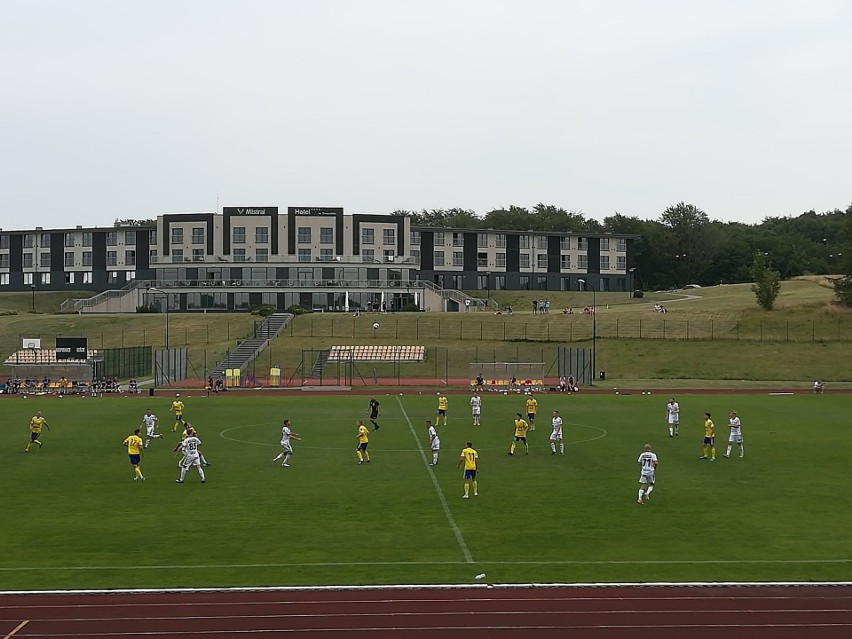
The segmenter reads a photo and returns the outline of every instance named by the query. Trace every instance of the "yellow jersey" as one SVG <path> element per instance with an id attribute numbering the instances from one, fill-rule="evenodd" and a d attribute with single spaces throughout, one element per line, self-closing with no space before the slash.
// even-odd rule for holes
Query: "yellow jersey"
<path id="1" fill-rule="evenodd" d="M 438 410 L 447 410 L 448 406 L 448 401 L 447 397 L 442 395 L 438 399 Z"/>
<path id="2" fill-rule="evenodd" d="M 182 415 L 184 409 L 184 405 L 182 401 L 177 400 L 172 403 L 170 410 L 174 412 L 176 416 Z"/>
<path id="3" fill-rule="evenodd" d="M 535 414 L 537 411 L 537 407 L 538 401 L 534 398 L 530 398 L 526 400 L 526 410 L 528 414 Z"/>
<path id="4" fill-rule="evenodd" d="M 516 419 L 514 423 L 515 423 L 515 437 L 526 437 L 529 428 L 529 424 L 525 420 L 521 419 Z"/>
<path id="5" fill-rule="evenodd" d="M 139 436 L 135 435 L 131 435 L 125 439 L 123 443 L 128 449 L 128 454 L 133 455 L 138 455 L 142 453 L 143 444 L 143 440 Z"/>
<path id="6" fill-rule="evenodd" d="M 478 460 L 478 454 L 476 450 L 469 447 L 465 447 L 461 453 L 461 457 L 464 461 L 464 470 L 477 470 Z"/>
<path id="7" fill-rule="evenodd" d="M 705 437 L 715 437 L 715 427 L 713 422 L 710 418 L 704 421 L 705 433 Z"/>
<path id="8" fill-rule="evenodd" d="M 41 433 L 43 425 L 47 421 L 42 417 L 35 416 L 31 419 L 30 426 L 31 432 L 36 433 Z"/>
<path id="9" fill-rule="evenodd" d="M 358 432 L 357 436 L 359 443 L 368 443 L 368 429 L 363 425 L 359 425 Z"/>

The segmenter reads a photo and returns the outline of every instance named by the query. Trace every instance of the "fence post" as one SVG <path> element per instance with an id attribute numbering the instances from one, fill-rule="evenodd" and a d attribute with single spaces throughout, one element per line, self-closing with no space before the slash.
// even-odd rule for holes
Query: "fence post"
<path id="1" fill-rule="evenodd" d="M 711 341 L 715 340 L 714 339 L 714 321 L 715 320 L 711 319 Z"/>
<path id="2" fill-rule="evenodd" d="M 641 340 L 642 336 L 642 322 L 640 318 L 638 322 L 639 337 Z"/>
<path id="3" fill-rule="evenodd" d="M 666 319 L 662 320 L 663 332 L 663 339 L 666 339 Z M 641 319 L 640 321 L 640 338 L 641 336 Z"/>
<path id="4" fill-rule="evenodd" d="M 483 337 L 483 328 L 482 321 L 480 321 L 480 341 L 482 341 Z"/>
<path id="5" fill-rule="evenodd" d="M 206 324 L 206 343 L 210 344 L 209 343 L 209 324 L 210 323 Z"/>
<path id="6" fill-rule="evenodd" d="M 738 320 L 736 323 L 736 340 L 739 341 L 739 332 L 740 324 Z"/>
<path id="7" fill-rule="evenodd" d="M 815 321 L 813 320 L 811 320 L 812 326 L 812 341 L 815 341 Z"/>
<path id="8" fill-rule="evenodd" d="M 506 337 L 506 321 L 504 320 L 502 325 L 503 331 L 503 341 L 505 341 Z"/>
<path id="9" fill-rule="evenodd" d="M 789 320 L 785 320 L 785 341 L 789 342 Z"/>
<path id="10" fill-rule="evenodd" d="M 619 339 L 619 320 L 620 319 L 616 318 L 616 339 Z"/>
<path id="11" fill-rule="evenodd" d="M 689 321 L 687 318 L 686 323 L 686 338 L 688 341 L 689 337 Z"/>
<path id="12" fill-rule="evenodd" d="M 419 318 L 418 316 L 415 320 L 415 327 L 416 339 L 419 340 Z"/>
<path id="13" fill-rule="evenodd" d="M 438 338 L 440 341 L 441 337 L 441 319 L 438 319 Z"/>
<path id="14" fill-rule="evenodd" d="M 759 325 L 759 341 L 763 342 L 763 322 L 764 321 L 760 320 Z"/>

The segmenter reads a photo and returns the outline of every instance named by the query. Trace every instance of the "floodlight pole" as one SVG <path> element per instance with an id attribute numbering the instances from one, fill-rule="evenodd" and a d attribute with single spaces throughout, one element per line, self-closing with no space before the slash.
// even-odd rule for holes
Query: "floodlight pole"
<path id="1" fill-rule="evenodd" d="M 165 299 L 165 349 L 168 350 L 170 346 L 170 330 L 169 307 L 169 295 L 164 290 L 151 287 L 147 289 L 147 290 L 156 294 L 161 294 Z"/>
<path id="2" fill-rule="evenodd" d="M 596 367 L 596 288 L 591 286 L 593 294 L 592 319 L 593 326 L 592 327 L 593 332 L 592 351 L 592 376 L 590 385 L 594 384 L 595 375 L 597 374 Z M 587 281 L 583 279 L 578 279 L 578 282 L 582 283 L 584 290 L 587 290 Z"/>

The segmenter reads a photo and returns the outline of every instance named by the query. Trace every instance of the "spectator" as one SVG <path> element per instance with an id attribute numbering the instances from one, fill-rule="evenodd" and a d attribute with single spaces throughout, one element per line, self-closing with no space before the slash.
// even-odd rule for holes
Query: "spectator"
<path id="1" fill-rule="evenodd" d="M 539 304 L 537 300 L 533 300 L 532 302 L 532 306 L 533 314 L 538 314 L 538 304 Z"/>
<path id="2" fill-rule="evenodd" d="M 825 385 L 821 380 L 817 380 L 814 382 L 813 389 L 813 393 L 816 394 L 822 394 L 824 393 Z"/>

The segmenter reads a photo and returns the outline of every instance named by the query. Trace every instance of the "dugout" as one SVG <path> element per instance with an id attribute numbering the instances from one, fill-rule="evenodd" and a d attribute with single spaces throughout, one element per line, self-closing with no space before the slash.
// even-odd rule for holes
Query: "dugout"
<path id="1" fill-rule="evenodd" d="M 538 391 L 544 388 L 544 375 L 545 363 L 541 362 L 470 362 L 469 367 L 470 387 L 476 386 L 476 378 L 481 375 L 485 380 L 484 388 L 491 390 L 503 390 L 516 389 Z M 516 384 L 511 384 L 514 377 Z"/>

